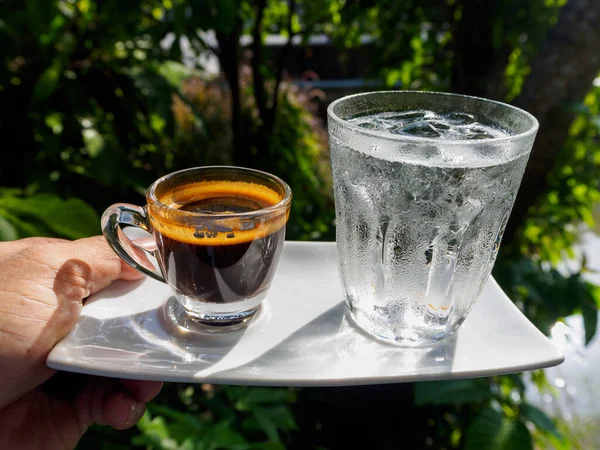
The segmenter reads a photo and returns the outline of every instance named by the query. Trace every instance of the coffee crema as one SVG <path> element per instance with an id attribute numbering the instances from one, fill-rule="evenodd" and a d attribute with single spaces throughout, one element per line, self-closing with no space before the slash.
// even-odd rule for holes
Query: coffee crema
<path id="1" fill-rule="evenodd" d="M 159 203 L 149 204 L 148 212 L 159 249 L 161 267 L 169 283 L 179 294 L 214 303 L 231 303 L 259 295 L 269 284 L 274 275 L 276 263 L 282 250 L 289 209 L 265 214 L 250 214 L 278 204 L 284 196 L 264 185 L 238 181 L 203 181 L 182 186 L 156 196 Z"/>
<path id="2" fill-rule="evenodd" d="M 229 245 L 253 240 L 275 232 L 286 225 L 289 211 L 276 213 L 269 217 L 255 220 L 256 226 L 251 227 L 248 222 L 242 220 L 238 217 L 229 219 L 226 215 L 250 212 L 276 205 L 283 200 L 283 195 L 263 185 L 239 181 L 204 181 L 181 186 L 156 196 L 162 207 L 156 202 L 149 202 L 148 211 L 153 229 L 174 239 L 192 244 L 199 244 L 199 234 L 206 228 L 206 232 L 211 233 L 211 245 Z M 203 214 L 205 221 L 198 217 L 186 217 L 186 213 Z M 234 236 L 225 232 L 230 229 Z M 211 225 L 216 228 L 211 230 Z"/>

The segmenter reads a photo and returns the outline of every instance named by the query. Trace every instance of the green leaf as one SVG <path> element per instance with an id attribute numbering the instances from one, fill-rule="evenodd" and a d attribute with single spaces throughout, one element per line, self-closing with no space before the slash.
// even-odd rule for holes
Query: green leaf
<path id="1" fill-rule="evenodd" d="M 498 411 L 488 406 L 478 415 L 466 432 L 465 450 L 533 450 L 533 445 L 531 436 L 526 426 L 520 421 L 508 418 Z"/>
<path id="2" fill-rule="evenodd" d="M 255 405 L 277 404 L 286 403 L 293 400 L 293 393 L 287 389 L 269 388 L 263 388 L 257 387 L 247 391 L 245 395 L 236 403 L 236 409 L 243 411 L 251 411 Z"/>
<path id="3" fill-rule="evenodd" d="M 287 432 L 296 429 L 297 427 L 292 411 L 287 407 L 283 405 L 264 408 L 257 408 L 253 411 L 255 422 L 250 421 L 245 424 L 247 429 L 259 429 L 265 432 L 265 433 L 271 441 L 279 441 L 279 430 Z"/>
<path id="4" fill-rule="evenodd" d="M 19 196 L 23 195 L 23 190 L 18 188 L 11 188 L 4 187 L 0 188 L 0 198 L 4 197 L 15 196 Z"/>
<path id="5" fill-rule="evenodd" d="M 427 404 L 441 405 L 448 404 L 460 404 L 474 402 L 482 402 L 490 399 L 491 395 L 490 391 L 479 385 L 479 382 L 473 379 L 467 379 L 463 380 L 455 380 L 431 382 L 417 383 L 415 387 L 415 402 L 416 406 L 421 406 Z"/>
<path id="6" fill-rule="evenodd" d="M 581 309 L 585 330 L 585 342 L 587 346 L 590 342 L 596 334 L 598 318 L 598 309 L 586 304 Z"/>
<path id="7" fill-rule="evenodd" d="M 54 93 L 58 86 L 63 66 L 62 62 L 58 59 L 54 59 L 53 63 L 41 74 L 34 86 L 32 94 L 32 100 L 37 103 L 41 103 Z"/>
<path id="8" fill-rule="evenodd" d="M 0 241 L 10 241 L 18 239 L 18 235 L 17 231 L 13 225 L 5 218 L 0 215 Z"/>
<path id="9" fill-rule="evenodd" d="M 162 76 L 170 86 L 177 89 L 181 87 L 184 81 L 194 75 L 195 72 L 184 65 L 178 62 L 168 60 L 170 61 L 165 61 L 158 66 L 157 70 L 158 74 Z"/>
<path id="10" fill-rule="evenodd" d="M 43 223 L 41 223 L 38 219 L 29 217 L 25 220 L 18 216 L 5 211 L 3 215 L 13 226 L 18 234 L 17 238 L 44 236 L 51 237 L 56 235 L 52 230 Z"/>
<path id="11" fill-rule="evenodd" d="M 582 278 L 579 274 L 575 274 L 567 278 L 567 282 L 564 289 L 561 289 L 563 295 L 561 297 L 562 303 L 568 306 L 572 310 L 580 307 L 587 302 L 587 293 L 585 290 L 584 282 Z M 572 311 L 565 311 L 565 316 Z M 556 275 L 559 277 L 562 275 Z"/>
<path id="12" fill-rule="evenodd" d="M 158 404 L 153 404 L 151 408 L 153 412 L 161 414 L 171 419 L 182 423 L 186 425 L 196 432 L 201 432 L 204 428 L 203 424 L 197 417 L 192 414 L 181 412 L 167 406 Z"/>
<path id="13" fill-rule="evenodd" d="M 599 310 L 600 308 L 600 286 L 598 286 L 594 284 L 588 282 L 585 286 L 586 291 L 587 291 L 590 298 Z M 0 195 L 2 195 L 2 191 L 0 191 Z"/>
<path id="14" fill-rule="evenodd" d="M 272 420 L 272 416 L 266 412 L 262 410 L 258 410 L 254 412 L 254 417 L 258 425 L 267 436 L 270 441 L 278 442 L 280 439 L 279 434 L 276 423 Z"/>
<path id="15" fill-rule="evenodd" d="M 138 429 L 141 431 L 141 435 L 135 436 L 131 439 L 133 444 L 143 446 L 150 446 L 150 448 L 170 449 L 174 449 L 178 448 L 177 442 L 170 438 L 169 430 L 163 418 L 159 416 L 152 419 L 150 413 L 146 412 L 137 425 Z"/>
<path id="16" fill-rule="evenodd" d="M 525 385 L 521 374 L 510 374 L 503 376 L 506 378 L 510 380 L 516 388 L 522 392 L 525 391 Z"/>
<path id="17" fill-rule="evenodd" d="M 185 439 L 179 448 L 179 450 L 200 450 L 203 448 L 195 445 L 195 441 L 192 439 Z"/>
<path id="18" fill-rule="evenodd" d="M 535 426 L 541 430 L 552 434 L 560 438 L 560 434 L 557 429 L 553 421 L 548 415 L 538 408 L 530 404 L 525 403 L 521 405 L 520 410 L 522 416 L 526 419 L 532 422 Z"/>
<path id="19" fill-rule="evenodd" d="M 48 30 L 48 32 L 40 35 L 39 39 L 43 46 L 47 46 L 51 44 L 55 39 L 58 31 L 62 29 L 66 21 L 62 14 L 58 13 L 54 17 L 50 23 Z"/>
<path id="20" fill-rule="evenodd" d="M 224 448 L 225 449 L 245 449 L 247 442 L 242 435 L 237 432 L 226 420 L 213 426 L 211 435 L 210 436 L 210 440 L 211 448 L 218 449 Z"/>
<path id="21" fill-rule="evenodd" d="M 94 128 L 88 128 L 82 130 L 82 138 L 87 150 L 90 157 L 93 158 L 97 157 L 102 151 L 104 149 L 105 143 L 103 136 Z"/>
<path id="22" fill-rule="evenodd" d="M 94 210 L 82 200 L 77 198 L 62 199 L 54 194 L 40 194 L 35 196 L 22 198 L 18 197 L 0 197 L 0 208 L 4 209 L 9 213 L 18 217 L 25 222 L 29 219 L 40 222 L 51 230 L 54 235 L 71 239 L 78 239 L 100 233 L 99 218 Z"/>

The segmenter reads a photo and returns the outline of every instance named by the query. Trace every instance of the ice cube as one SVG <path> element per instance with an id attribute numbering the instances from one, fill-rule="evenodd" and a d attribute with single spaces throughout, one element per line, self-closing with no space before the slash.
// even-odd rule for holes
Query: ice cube
<path id="1" fill-rule="evenodd" d="M 450 126 L 449 125 L 442 122 L 436 121 L 429 121 L 429 124 L 433 126 L 436 130 L 440 131 L 444 130 L 442 131 L 450 130 Z"/>
<path id="2" fill-rule="evenodd" d="M 476 121 L 474 116 L 470 114 L 458 112 L 453 112 L 442 116 L 444 121 L 452 125 L 468 125 L 473 123 Z"/>
<path id="3" fill-rule="evenodd" d="M 484 129 L 477 127 L 469 127 L 462 130 L 463 135 L 464 135 L 463 139 L 475 140 L 478 139 L 489 139 L 495 137 L 489 130 Z"/>
<path id="4" fill-rule="evenodd" d="M 426 119 L 429 114 L 434 114 L 430 111 L 422 110 L 418 110 L 414 111 L 411 111 L 399 113 L 392 113 L 388 115 L 386 113 L 385 119 L 392 121 L 401 122 L 408 122 L 421 121 Z"/>
<path id="5" fill-rule="evenodd" d="M 362 122 L 354 123 L 354 124 L 362 128 L 371 129 L 379 129 L 379 127 L 376 123 L 369 121 L 364 121 L 366 122 Z"/>
<path id="6" fill-rule="evenodd" d="M 404 134 L 419 137 L 434 138 L 442 136 L 431 124 L 425 121 L 421 121 L 405 126 L 396 128 L 390 131 L 395 134 Z"/>

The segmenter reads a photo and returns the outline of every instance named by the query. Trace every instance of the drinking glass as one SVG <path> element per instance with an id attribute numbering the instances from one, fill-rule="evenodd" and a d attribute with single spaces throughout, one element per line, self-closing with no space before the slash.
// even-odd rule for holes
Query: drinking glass
<path id="1" fill-rule="evenodd" d="M 531 114 L 510 105 L 484 99 L 460 95 L 406 91 L 393 91 L 352 95 L 333 102 L 328 109 L 328 126 L 336 212 L 338 265 L 348 311 L 358 325 L 380 339 L 404 346 L 427 345 L 447 337 L 461 325 L 474 305 L 490 275 L 538 128 L 538 123 Z M 380 119 L 365 119 L 376 113 Z"/>

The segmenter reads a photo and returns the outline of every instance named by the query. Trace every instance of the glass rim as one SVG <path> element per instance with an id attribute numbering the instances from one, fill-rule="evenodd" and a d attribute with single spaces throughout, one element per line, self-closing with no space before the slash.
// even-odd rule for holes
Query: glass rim
<path id="1" fill-rule="evenodd" d="M 223 220 L 235 218 L 249 218 L 266 215 L 278 212 L 290 203 L 292 195 L 292 191 L 289 185 L 285 181 L 273 174 L 260 170 L 237 166 L 215 165 L 210 166 L 201 166 L 183 169 L 165 175 L 154 181 L 147 190 L 146 197 L 147 205 L 154 204 L 160 208 L 175 212 L 179 217 L 188 219 L 201 218 L 215 220 Z M 282 187 L 284 191 L 283 198 L 275 204 L 270 206 L 252 211 L 224 214 L 213 214 L 185 211 L 173 208 L 161 202 L 157 197 L 155 191 L 159 185 L 175 176 L 188 173 L 212 170 L 220 171 L 224 172 L 234 170 L 251 174 L 264 176 Z"/>
<path id="2" fill-rule="evenodd" d="M 527 138 L 537 133 L 539 126 L 538 120 L 530 113 L 522 109 L 509 104 L 480 97 L 452 93 L 432 91 L 400 90 L 385 90 L 381 91 L 373 91 L 354 94 L 342 97 L 336 100 L 329 105 L 327 109 L 328 119 L 333 121 L 342 127 L 353 131 L 361 135 L 389 141 L 422 143 L 465 146 L 485 143 L 488 144 L 494 144 L 519 140 Z M 522 116 L 531 122 L 531 126 L 525 131 L 513 135 L 477 140 L 443 139 L 428 137 L 392 134 L 382 130 L 375 130 L 361 127 L 351 123 L 337 114 L 334 109 L 341 104 L 351 101 L 359 100 L 362 98 L 380 95 L 402 95 L 407 93 L 425 96 L 436 96 L 456 99 L 461 98 L 466 99 L 470 101 L 475 100 L 493 104 Z"/>

